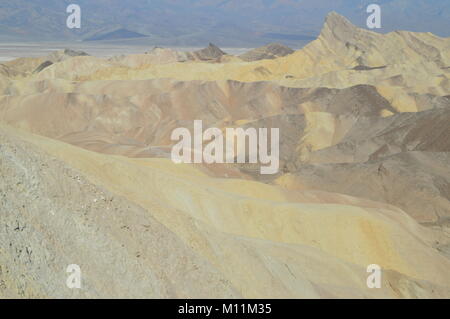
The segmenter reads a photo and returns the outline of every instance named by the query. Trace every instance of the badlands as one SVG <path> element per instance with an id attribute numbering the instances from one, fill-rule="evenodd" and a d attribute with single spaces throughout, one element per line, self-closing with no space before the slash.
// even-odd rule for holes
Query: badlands
<path id="1" fill-rule="evenodd" d="M 20 58 L 0 65 L 0 298 L 403 298 L 450 298 L 450 38 L 440 38 L 430 33 L 396 32 L 381 34 L 358 28 L 337 13 L 329 13 L 319 37 L 297 52 L 276 43 L 235 57 L 211 44 L 203 50 L 188 53 L 157 47 L 147 53 L 101 58 L 68 49 L 38 58 Z M 201 119 L 205 127 L 229 128 L 280 128 L 280 171 L 273 175 L 260 175 L 258 164 L 175 164 L 170 160 L 172 130 L 181 126 L 192 130 L 194 121 Z M 82 274 L 82 289 L 67 288 L 67 265 L 79 264 Z M 381 266 L 381 289 L 367 287 L 367 266 L 374 264 Z"/>

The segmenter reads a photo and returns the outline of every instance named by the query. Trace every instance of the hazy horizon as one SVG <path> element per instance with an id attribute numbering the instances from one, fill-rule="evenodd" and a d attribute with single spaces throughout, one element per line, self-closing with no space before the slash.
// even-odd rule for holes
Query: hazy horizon
<path id="1" fill-rule="evenodd" d="M 126 45 L 135 45 L 143 42 L 147 45 L 157 45 L 175 47 L 204 47 L 210 41 L 221 47 L 254 48 L 271 42 L 275 42 L 299 48 L 312 40 L 319 34 L 325 18 L 329 12 L 334 11 L 346 17 L 358 27 L 366 27 L 367 12 L 366 7 L 371 3 L 379 4 L 382 9 L 382 27 L 371 31 L 383 33 L 399 30 L 419 32 L 431 32 L 442 37 L 450 37 L 450 1 L 432 0 L 412 0 L 407 2 L 399 0 L 352 0 L 342 1 L 320 0 L 292 0 L 288 1 L 270 0 L 263 1 L 253 0 L 242 2 L 231 0 L 191 0 L 155 1 L 137 0 L 132 3 L 124 3 L 118 0 L 96 1 L 79 0 L 75 3 L 81 8 L 81 27 L 73 29 L 66 28 L 66 21 L 69 15 L 65 10 L 72 1 L 44 0 L 30 2 L 21 0 L 11 2 L 3 0 L 0 3 L 0 42 L 59 42 L 84 41 L 90 39 L 118 39 L 122 36 L 128 39 Z M 130 39 L 133 35 L 139 38 Z"/>
<path id="2" fill-rule="evenodd" d="M 106 58 L 122 55 L 133 54 L 142 54 L 152 49 L 155 45 L 139 44 L 130 44 L 91 42 L 25 42 L 21 43 L 17 42 L 0 42 L 0 63 L 13 60 L 17 58 L 34 57 L 42 57 L 56 51 L 60 51 L 66 49 L 79 50 L 88 53 L 89 55 Z M 253 49 L 253 47 L 244 48 L 222 47 L 222 50 L 231 55 L 239 55 Z M 198 50 L 204 48 L 200 46 L 183 47 L 173 46 L 163 46 L 178 51 L 184 51 L 186 52 Z"/>

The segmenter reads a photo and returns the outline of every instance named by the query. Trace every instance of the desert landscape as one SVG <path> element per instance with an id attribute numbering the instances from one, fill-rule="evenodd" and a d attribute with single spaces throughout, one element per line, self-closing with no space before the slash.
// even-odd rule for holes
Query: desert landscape
<path id="1" fill-rule="evenodd" d="M 70 48 L 41 56 L 21 57 L 0 63 L 0 298 L 450 298 L 450 39 L 429 33 L 398 31 L 382 34 L 360 28 L 338 13 L 330 12 L 317 38 L 298 50 L 275 42 L 245 52 L 225 50 L 211 43 L 203 49 L 189 51 L 163 47 L 148 48 L 147 52 L 101 56 Z M 271 175 L 259 175 L 259 164 L 176 164 L 171 160 L 172 132 L 177 127 L 193 128 L 194 120 L 202 120 L 205 127 L 228 128 L 280 128 L 279 172 Z M 67 289 L 67 265 L 80 265 L 83 289 Z M 381 288 L 371 290 L 367 285 L 367 266 L 376 264 L 382 268 Z"/>

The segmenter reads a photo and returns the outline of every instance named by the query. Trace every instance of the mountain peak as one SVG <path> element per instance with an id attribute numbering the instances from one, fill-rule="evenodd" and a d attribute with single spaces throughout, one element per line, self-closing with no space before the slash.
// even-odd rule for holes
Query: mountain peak
<path id="1" fill-rule="evenodd" d="M 334 11 L 332 11 L 328 13 L 325 19 L 325 24 L 351 24 L 351 22 L 344 16 Z"/>
<path id="2" fill-rule="evenodd" d="M 342 40 L 346 38 L 350 37 L 359 29 L 355 25 L 351 23 L 348 19 L 341 15 L 333 11 L 327 15 L 327 16 L 323 27 L 320 36 L 327 38 L 331 37 L 335 39 Z"/>
<path id="3" fill-rule="evenodd" d="M 205 48 L 197 51 L 194 51 L 193 54 L 197 59 L 202 60 L 213 60 L 219 58 L 224 55 L 226 55 L 226 53 L 224 52 L 218 47 L 212 43 L 209 43 L 208 47 Z"/>
<path id="4" fill-rule="evenodd" d="M 242 60 L 247 61 L 253 61 L 265 59 L 273 59 L 291 54 L 295 52 L 294 50 L 284 45 L 277 43 L 271 43 L 269 44 L 249 51 L 239 56 Z"/>

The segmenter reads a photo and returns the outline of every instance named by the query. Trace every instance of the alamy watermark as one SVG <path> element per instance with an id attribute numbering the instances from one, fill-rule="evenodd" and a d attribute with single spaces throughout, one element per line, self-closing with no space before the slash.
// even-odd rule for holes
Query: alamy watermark
<path id="1" fill-rule="evenodd" d="M 367 7 L 366 12 L 370 14 L 366 21 L 367 27 L 370 29 L 380 29 L 381 27 L 381 9 L 380 5 L 376 4 L 371 4 Z"/>
<path id="2" fill-rule="evenodd" d="M 71 274 L 66 278 L 66 286 L 70 289 L 81 289 L 81 269 L 79 265 L 75 264 L 67 265 L 66 272 Z"/>
<path id="3" fill-rule="evenodd" d="M 366 283 L 368 288 L 372 289 L 377 288 L 381 288 L 381 279 L 382 271 L 380 266 L 376 264 L 372 264 L 367 267 L 367 273 L 371 273 L 367 278 Z"/>
<path id="4" fill-rule="evenodd" d="M 279 128 L 270 128 L 270 135 L 268 128 L 226 128 L 224 132 L 218 128 L 208 128 L 203 133 L 203 125 L 202 120 L 194 120 L 193 138 L 189 129 L 185 128 L 177 128 L 171 133 L 171 141 L 179 141 L 172 147 L 171 158 L 174 163 L 204 163 L 208 164 L 219 163 L 246 163 L 261 164 L 260 171 L 261 174 L 276 174 L 279 169 Z"/>
<path id="5" fill-rule="evenodd" d="M 66 12 L 70 14 L 66 20 L 66 24 L 69 29 L 72 29 L 77 28 L 77 29 L 81 28 L 81 9 L 79 5 L 75 4 L 71 4 L 67 7 Z"/>

